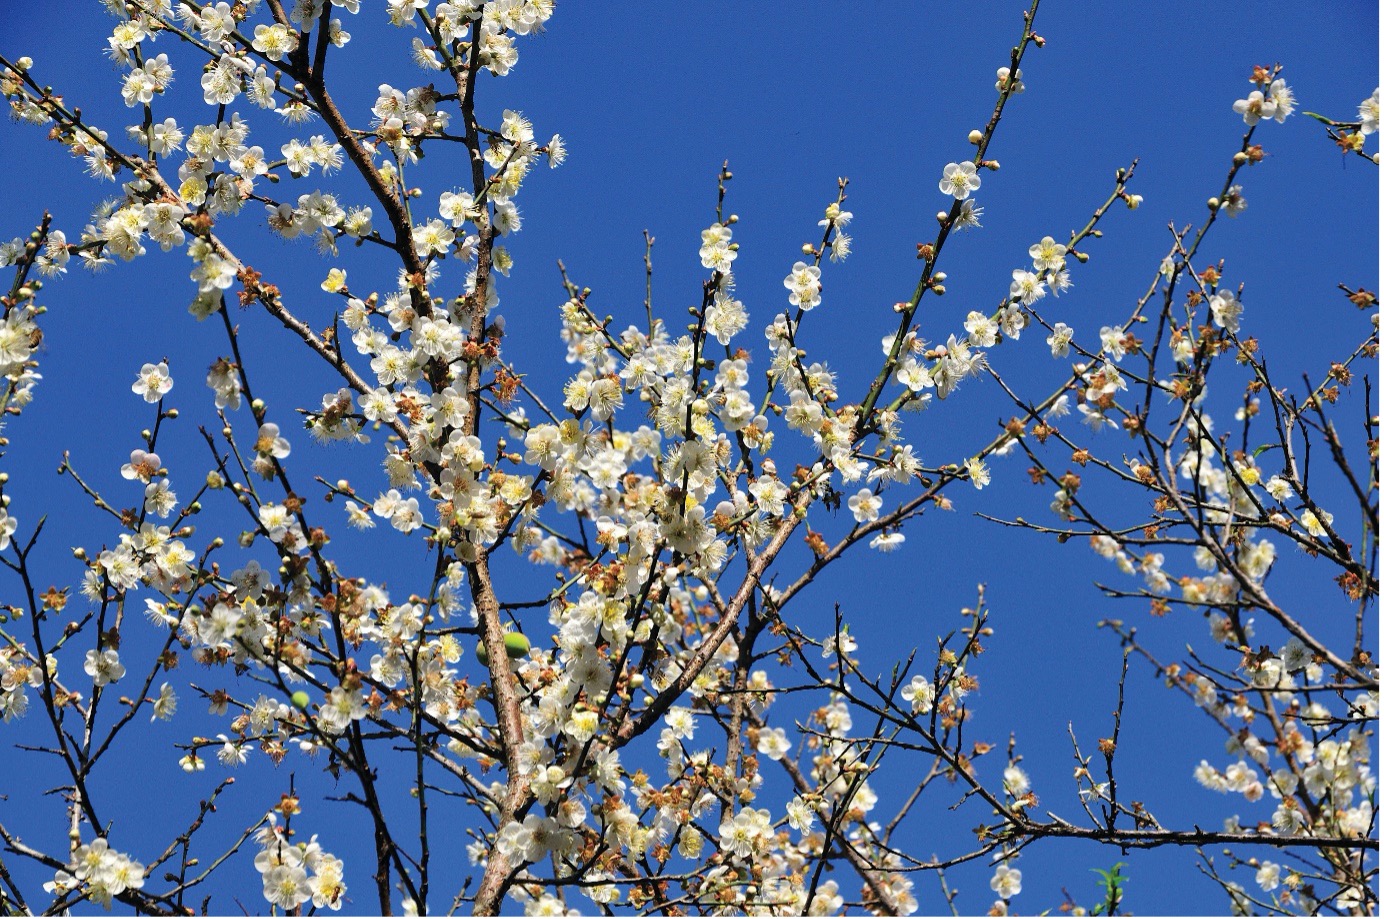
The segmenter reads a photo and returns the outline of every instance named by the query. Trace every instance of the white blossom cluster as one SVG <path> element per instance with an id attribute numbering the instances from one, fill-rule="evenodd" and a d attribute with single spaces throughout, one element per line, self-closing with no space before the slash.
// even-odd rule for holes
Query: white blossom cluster
<path id="1" fill-rule="evenodd" d="M 233 769 L 257 749 L 273 760 L 327 750 L 361 722 L 386 723 L 415 698 L 447 761 L 495 803 L 507 789 L 478 779 L 511 753 L 535 805 L 471 844 L 472 863 L 503 855 L 516 870 L 513 894 L 535 916 L 564 908 L 539 885 L 550 865 L 598 907 L 642 906 L 626 870 L 648 862 L 714 864 L 688 884 L 700 903 L 823 916 L 844 909 L 847 893 L 828 879 L 809 901 L 801 875 L 830 845 L 828 822 L 873 863 L 871 892 L 891 914 L 917 911 L 909 865 L 885 844 L 849 700 L 838 694 L 813 713 L 805 783 L 779 813 L 760 805 L 761 772 L 723 769 L 701 730 L 734 685 L 741 648 L 732 634 L 714 635 L 718 574 L 788 536 L 811 503 L 834 499 L 876 550 L 891 551 L 905 538 L 886 517 L 891 488 L 941 473 L 986 488 L 992 476 L 984 458 L 1015 451 L 1020 435 L 941 470 L 925 469 L 921 446 L 905 441 L 901 413 L 925 408 L 986 371 L 993 350 L 1039 320 L 1036 304 L 1071 289 L 1068 258 L 1086 258 L 1050 235 L 1033 244 L 996 310 L 970 309 L 944 343 L 930 345 L 911 321 L 923 295 L 943 296 L 946 278 L 927 258 L 918 295 L 894 309 L 904 320 L 880 342 L 885 359 L 876 389 L 861 403 L 843 401 L 837 370 L 809 355 L 799 334 L 826 301 L 822 266 L 851 254 L 844 186 L 783 280 L 787 303 L 765 327 L 761 372 L 744 339 L 751 313 L 736 293 L 736 215 L 721 216 L 699 235 L 705 294 L 685 332 L 656 320 L 617 331 L 573 284 L 557 312 L 570 366 L 558 403 L 516 397 L 522 378 L 507 364 L 498 283 L 515 265 L 505 241 L 524 228 L 517 200 L 536 165 L 560 166 L 568 152 L 560 134 L 542 144 L 522 111 L 502 109 L 497 123 L 455 125 L 441 90 L 380 84 L 360 130 L 311 133 L 266 152 L 235 105 L 276 112 L 291 129 L 322 113 L 305 86 L 285 84 L 276 65 L 291 60 L 324 11 L 324 0 L 288 2 L 287 22 L 268 22 L 259 3 L 133 1 L 109 38 L 125 105 L 147 115 L 125 133 L 141 152 L 134 170 L 98 128 L 65 121 L 10 75 L 1 86 L 19 119 L 48 124 L 97 177 L 121 181 L 119 197 L 100 206 L 76 243 L 52 229 L 36 262 L 42 274 L 61 274 L 74 254 L 89 269 L 146 255 L 146 240 L 189 256 L 196 318 L 215 315 L 238 280 L 242 302 L 282 308 L 276 288 L 233 255 L 208 228 L 259 200 L 271 230 L 336 258 L 341 241 L 394 248 L 406 266 L 379 291 L 334 264 L 320 288 L 340 308 L 341 340 L 302 336 L 354 376 L 305 414 L 316 441 L 366 443 L 369 430 L 390 432 L 373 501 L 343 481 L 327 487 L 353 528 L 388 527 L 439 552 L 436 583 L 428 599 L 336 573 L 330 596 L 317 583 L 326 538 L 307 522 L 300 496 L 267 497 L 221 468 L 205 477 L 207 491 L 229 491 L 252 515 L 240 547 L 269 542 L 275 563 L 204 568 L 186 542 L 192 531 L 150 434 L 119 471 L 139 499 L 138 522 L 87 563 L 82 593 L 93 605 L 143 596 L 150 620 L 205 665 L 246 672 L 273 689 L 239 702 L 222 689 L 206 693 L 213 713 L 230 718 L 229 732 L 192 742 L 182 768 L 203 769 L 202 748 Z M 1325 678 L 1321 665 L 1297 638 L 1241 667 L 1246 682 L 1291 710 L 1289 766 L 1269 772 L 1271 750 L 1251 730 L 1257 712 L 1203 675 L 1186 680 L 1188 693 L 1215 718 L 1244 722 L 1224 770 L 1204 762 L 1194 777 L 1209 789 L 1280 801 L 1271 819 L 1276 833 L 1368 833 L 1375 787 L 1363 721 L 1377 717 L 1377 697 L 1362 692 L 1351 704 L 1348 730 L 1320 736 L 1333 715 L 1307 691 Z M 1226 557 L 1198 549 L 1199 576 L 1171 576 L 1164 555 L 1100 534 L 1090 544 L 1153 594 L 1218 608 L 1267 579 L 1279 551 L 1260 531 L 1328 542 L 1334 518 L 1318 506 L 1289 507 L 1302 490 L 1286 470 L 1265 480 L 1253 457 L 1229 459 L 1199 405 L 1176 472 L 1200 493 L 1208 525 L 1254 522 L 1227 551 L 1247 583 L 1230 574 Z M 509 625 L 521 737 L 506 739 L 487 717 L 494 690 L 467 667 L 461 637 L 481 628 L 467 571 L 503 544 L 558 574 L 545 606 L 552 640 L 530 642 Z M 517 66 L 519 38 L 543 31 L 553 0 L 386 0 L 390 23 L 424 30 L 412 43 L 418 66 L 466 81 L 464 48 L 498 78 Z M 1084 357 L 1073 368 L 1077 415 L 1094 432 L 1130 426 L 1128 357 L 1140 348 L 1128 326 L 1103 326 L 1093 352 L 1083 350 L 1071 325 L 1044 322 L 1053 358 Z M 265 900 L 283 910 L 342 907 L 344 866 L 315 841 L 296 844 L 271 816 L 255 837 Z M 6 309 L 0 329 L 4 408 L 24 406 L 36 381 L 37 311 L 31 296 Z M 183 123 L 151 113 L 176 80 L 169 55 L 146 50 L 175 30 L 207 52 L 199 84 L 213 123 Z M 978 682 L 955 657 L 899 686 L 900 710 L 920 720 L 957 717 Z M 94 840 L 53 883 L 101 902 L 143 884 L 143 867 Z M 479 139 L 478 182 L 425 196 L 410 183 L 422 155 L 460 132 Z M 942 168 L 942 233 L 980 227 L 982 172 L 1000 168 L 980 153 Z M 776 689 L 766 669 L 749 670 L 745 712 L 755 765 L 796 756 L 788 731 L 767 724 Z M 56 678 L 57 660 L 0 648 L 0 718 L 24 715 L 30 690 Z M 254 403 L 253 435 L 241 469 L 273 482 L 294 452 L 290 437 Z M 1294 93 L 1278 78 L 1233 105 L 1247 125 L 1292 114 Z M 236 361 L 220 358 L 205 375 L 217 412 L 239 412 L 248 386 Z M 1220 286 L 1204 298 L 1206 327 L 1235 337 L 1244 311 L 1238 292 Z M 621 762 L 629 725 L 655 735 L 666 783 Z M 139 369 L 130 392 L 161 412 L 175 384 L 167 361 Z M 82 666 L 96 692 L 127 675 L 117 648 L 99 641 Z M 328 182 L 350 160 L 378 186 L 373 205 Z M 1008 852 L 989 881 L 1002 913 L 1023 884 Z M 1191 319 L 1167 343 L 1181 374 L 1201 358 Z M 1239 644 L 1251 627 L 1211 611 L 1212 638 Z M 1014 803 L 1032 794 L 1028 774 L 1011 762 L 1002 781 Z M 856 642 L 845 630 L 821 643 L 824 660 L 850 659 Z M 1074 520 L 1078 481 L 1063 480 L 1051 508 Z M 1231 185 L 1212 207 L 1232 218 L 1246 207 L 1241 186 Z M 1004 99 L 1023 92 L 1022 72 L 1001 67 L 995 87 Z M 178 699 L 166 682 L 153 702 L 154 718 L 172 718 Z M 577 517 L 592 539 L 583 546 L 559 533 L 557 519 Z M 1360 108 L 1363 134 L 1378 129 L 1378 92 Z M 0 551 L 17 530 L 0 497 Z M 329 637 L 356 657 L 324 667 Z M 18 263 L 26 243 L 0 244 L 0 266 Z M 1071 395 L 1044 409 L 1045 424 L 1071 413 Z M 324 37 L 338 49 L 352 38 L 334 18 Z M 357 15 L 360 0 L 335 0 L 330 9 Z"/>

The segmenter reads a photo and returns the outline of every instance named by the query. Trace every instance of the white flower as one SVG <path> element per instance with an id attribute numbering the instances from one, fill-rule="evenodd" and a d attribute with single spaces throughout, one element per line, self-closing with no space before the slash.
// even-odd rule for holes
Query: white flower
<path id="1" fill-rule="evenodd" d="M 1243 311 L 1243 307 L 1231 291 L 1223 290 L 1217 292 L 1209 304 L 1215 325 L 1228 331 L 1233 334 L 1239 332 L 1239 318 Z"/>
<path id="2" fill-rule="evenodd" d="M 910 703 L 912 712 L 916 714 L 927 714 L 933 710 L 935 699 L 935 687 L 931 680 L 920 674 L 913 677 L 909 684 L 903 687 L 901 694 L 905 701 Z"/>
<path id="3" fill-rule="evenodd" d="M 1012 281 L 1010 291 L 1010 296 L 1026 305 L 1030 305 L 1046 295 L 1045 283 L 1034 273 L 1021 269 L 1017 269 L 1012 272 Z"/>
<path id="4" fill-rule="evenodd" d="M 807 312 L 821 303 L 820 268 L 814 265 L 810 266 L 800 261 L 795 263 L 790 273 L 784 280 L 784 285 L 789 291 L 789 303 Z"/>
<path id="5" fill-rule="evenodd" d="M 1064 322 L 1056 322 L 1052 328 L 1052 334 L 1045 340 L 1051 349 L 1052 357 L 1061 358 L 1068 356 L 1071 342 L 1075 331 Z"/>
<path id="6" fill-rule="evenodd" d="M 725 274 L 730 271 L 730 263 L 734 261 L 738 253 L 731 246 L 732 231 L 727 227 L 719 223 L 714 223 L 701 233 L 702 245 L 699 251 L 702 266 Z"/>
<path id="7" fill-rule="evenodd" d="M 969 312 L 963 325 L 968 334 L 969 340 L 972 346 L 982 348 L 995 346 L 999 337 L 999 327 L 997 323 L 982 312 L 973 310 Z"/>
<path id="8" fill-rule="evenodd" d="M 297 34 L 284 24 L 265 25 L 260 24 L 255 27 L 252 47 L 273 61 L 278 61 L 297 48 L 298 42 Z"/>
<path id="9" fill-rule="evenodd" d="M 1246 209 L 1247 201 L 1242 192 L 1242 185 L 1232 185 L 1220 200 L 1219 209 L 1225 212 L 1229 217 L 1234 218 Z"/>
<path id="10" fill-rule="evenodd" d="M 341 291 L 345 288 L 346 278 L 347 274 L 345 270 L 340 268 L 332 268 L 329 271 L 326 279 L 322 282 L 321 287 L 322 290 L 329 293 L 337 293 Z"/>
<path id="11" fill-rule="evenodd" d="M 153 714 L 150 720 L 170 720 L 177 711 L 177 696 L 168 682 L 161 683 L 159 694 L 152 707 Z"/>
<path id="12" fill-rule="evenodd" d="M 760 730 L 757 746 L 758 752 L 775 761 L 781 760 L 791 749 L 791 744 L 782 728 Z"/>
<path id="13" fill-rule="evenodd" d="M 5 507 L 0 506 L 0 551 L 9 547 L 13 535 L 17 529 L 18 521 L 9 515 Z M 8 496 L 4 496 L 1 500 L 8 502 Z"/>
<path id="14" fill-rule="evenodd" d="M 1245 99 L 1236 101 L 1232 107 L 1234 112 L 1243 116 L 1246 125 L 1255 126 L 1262 117 L 1276 117 L 1277 103 L 1271 98 L 1266 99 L 1261 91 L 1255 90 Z"/>
<path id="15" fill-rule="evenodd" d="M 427 224 L 414 227 L 412 231 L 412 239 L 420 255 L 425 257 L 433 253 L 441 255 L 448 251 L 455 239 L 455 232 L 439 219 L 431 219 Z"/>
<path id="16" fill-rule="evenodd" d="M 1280 866 L 1272 862 L 1262 861 L 1256 875 L 1256 882 L 1262 890 L 1269 892 L 1280 886 Z"/>
<path id="17" fill-rule="evenodd" d="M 868 523 L 878 519 L 880 509 L 883 503 L 882 498 L 874 494 L 868 489 L 861 489 L 858 493 L 850 498 L 847 503 L 848 507 L 857 523 Z"/>
<path id="18" fill-rule="evenodd" d="M 1378 130 L 1380 109 L 1379 98 L 1379 88 L 1376 89 L 1371 96 L 1360 103 L 1358 110 L 1361 123 L 1360 134 L 1367 135 L 1374 133 Z"/>
<path id="19" fill-rule="evenodd" d="M 1033 261 L 1035 270 L 1040 271 L 1058 270 L 1064 265 L 1067 251 L 1067 246 L 1058 243 L 1050 236 L 1046 236 L 1038 243 L 1029 248 L 1029 254 Z"/>
<path id="20" fill-rule="evenodd" d="M 996 869 L 995 873 L 990 882 L 990 887 L 1001 898 L 1007 900 L 1021 893 L 1021 886 L 1022 874 L 1020 870 L 1010 868 L 1007 864 L 1001 864 Z"/>
<path id="21" fill-rule="evenodd" d="M 1311 510 L 1304 510 L 1301 515 L 1301 523 L 1310 535 L 1321 538 L 1325 538 L 1327 534 L 1325 527 L 1330 527 L 1334 519 L 1333 515 L 1323 510 L 1319 514 Z"/>
<path id="22" fill-rule="evenodd" d="M 1281 502 L 1287 500 L 1293 493 L 1291 484 L 1279 475 L 1273 475 L 1265 484 L 1266 491 L 1276 500 Z"/>
<path id="23" fill-rule="evenodd" d="M 991 480 L 990 471 L 981 458 L 977 456 L 966 460 L 965 465 L 970 481 L 977 490 L 983 489 Z"/>
<path id="24" fill-rule="evenodd" d="M 793 800 L 788 803 L 786 810 L 789 825 L 800 832 L 807 833 L 811 830 L 815 817 L 814 813 L 810 805 L 800 797 L 795 796 Z"/>
<path id="25" fill-rule="evenodd" d="M 972 198 L 963 201 L 959 212 L 953 224 L 954 228 L 961 230 L 981 227 L 980 220 L 984 212 L 984 208 L 976 204 Z"/>
<path id="26" fill-rule="evenodd" d="M 874 537 L 869 544 L 871 548 L 874 548 L 882 552 L 891 552 L 900 546 L 905 540 L 905 535 L 899 531 L 892 533 L 882 533 Z"/>
<path id="27" fill-rule="evenodd" d="M 156 403 L 171 390 L 173 384 L 166 361 L 156 365 L 148 363 L 144 364 L 131 387 L 132 392 L 143 397 L 147 403 Z"/>
<path id="28" fill-rule="evenodd" d="M 92 678 L 94 686 L 99 687 L 116 682 L 126 674 L 126 668 L 120 663 L 118 652 L 109 648 L 102 651 L 88 650 L 83 670 Z"/>
<path id="29" fill-rule="evenodd" d="M 1276 122 L 1281 123 L 1294 111 L 1296 100 L 1294 94 L 1283 79 L 1275 79 L 1270 86 L 1267 98 L 1273 102 L 1275 109 L 1272 116 Z"/>
<path id="30" fill-rule="evenodd" d="M 309 885 L 306 872 L 301 866 L 293 866 L 281 864 L 265 872 L 263 876 L 263 894 L 267 901 L 286 910 L 292 909 L 312 898 L 312 891 Z"/>
<path id="31" fill-rule="evenodd" d="M 968 161 L 961 163 L 950 163 L 944 167 L 942 178 L 939 183 L 939 190 L 952 196 L 959 201 L 969 198 L 972 192 L 980 189 L 981 181 L 974 164 Z"/>
<path id="32" fill-rule="evenodd" d="M 1012 94 L 1022 94 L 1026 88 L 1022 82 L 1022 69 L 1013 72 L 1013 79 L 1011 80 L 1011 70 L 1007 67 L 1001 67 L 996 70 L 997 81 L 994 88 L 1000 92 L 1004 92 L 1007 87 L 1011 90 Z"/>

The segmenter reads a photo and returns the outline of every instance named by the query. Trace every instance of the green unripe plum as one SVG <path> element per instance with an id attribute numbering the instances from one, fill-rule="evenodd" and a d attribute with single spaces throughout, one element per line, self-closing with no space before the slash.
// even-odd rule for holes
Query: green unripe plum
<path id="1" fill-rule="evenodd" d="M 528 654 L 530 649 L 530 642 L 522 633 L 512 632 L 505 635 L 504 642 L 507 655 L 512 659 L 522 658 Z"/>
<path id="2" fill-rule="evenodd" d="M 521 659 L 530 652 L 530 643 L 526 636 L 518 632 L 505 633 L 504 642 L 506 654 L 510 659 Z M 485 644 L 483 640 L 477 643 L 476 656 L 480 664 L 488 666 L 489 658 Z"/>

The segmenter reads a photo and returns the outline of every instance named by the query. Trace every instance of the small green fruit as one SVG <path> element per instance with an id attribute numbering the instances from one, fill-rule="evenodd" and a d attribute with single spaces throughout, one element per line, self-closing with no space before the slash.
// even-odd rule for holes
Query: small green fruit
<path id="1" fill-rule="evenodd" d="M 522 633 L 512 632 L 505 635 L 504 642 L 507 655 L 512 659 L 522 658 L 528 654 L 530 649 L 530 642 Z"/>
<path id="2" fill-rule="evenodd" d="M 310 698 L 307 692 L 299 690 L 293 693 L 291 697 L 292 704 L 299 709 L 306 710 L 310 702 Z"/>

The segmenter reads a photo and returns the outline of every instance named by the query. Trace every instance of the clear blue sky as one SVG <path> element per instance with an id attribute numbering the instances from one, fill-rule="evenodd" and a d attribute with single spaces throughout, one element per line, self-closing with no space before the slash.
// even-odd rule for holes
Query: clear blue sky
<path id="1" fill-rule="evenodd" d="M 526 228 L 511 243 L 518 267 L 501 290 L 511 341 L 537 392 L 555 393 L 568 370 L 558 336 L 559 257 L 599 310 L 637 322 L 644 293 L 642 230 L 656 236 L 654 306 L 676 326 L 699 295 L 698 233 L 714 219 L 716 168 L 731 160 L 739 295 L 752 309 L 752 339 L 783 302 L 782 280 L 834 194 L 837 176 L 849 176 L 854 255 L 826 269 L 826 306 L 807 323 L 806 348 L 841 372 L 843 393 L 860 390 L 896 320 L 888 307 L 911 294 L 918 274 L 913 245 L 935 235 L 941 166 L 970 156 L 966 132 L 983 124 L 994 104 L 994 72 L 1020 33 L 1020 3 L 963 4 L 561 4 L 545 35 L 522 42 L 514 75 L 481 83 L 483 109 L 520 108 L 543 137 L 560 131 L 572 152 L 565 167 L 533 177 L 520 200 Z M 1362 160 L 1344 161 L 1301 109 L 1347 119 L 1378 84 L 1378 5 L 1365 2 L 1048 3 L 1036 23 L 1048 46 L 1025 59 L 1026 93 L 1011 103 L 991 152 L 1003 169 L 984 175 L 984 229 L 953 240 L 943 258 L 949 294 L 922 313 L 926 338 L 957 330 L 967 310 L 993 306 L 1033 242 L 1078 228 L 1109 191 L 1115 170 L 1137 157 L 1142 209 L 1112 213 L 1056 313 L 1086 337 L 1127 313 L 1169 246 L 1168 223 L 1200 222 L 1244 130 L 1230 105 L 1248 92 L 1251 66 L 1279 62 L 1299 101 L 1299 114 L 1260 130 L 1267 160 L 1241 176 L 1250 207 L 1238 220 L 1219 222 L 1197 265 L 1224 257 L 1228 276 L 1246 284 L 1246 323 L 1277 364 L 1316 372 L 1363 337 L 1362 317 L 1342 302 L 1336 283 L 1378 288 L 1377 171 Z M 805 628 L 822 630 L 839 601 L 870 667 L 884 671 L 904 647 L 932 645 L 986 581 L 996 632 L 983 659 L 974 735 L 1002 744 L 1013 729 L 1044 807 L 1075 818 L 1068 721 L 1088 745 L 1107 734 L 1120 650 L 1094 622 L 1115 615 L 1136 623 L 1151 646 L 1173 659 L 1187 642 L 1209 647 L 1204 620 L 1186 612 L 1152 621 L 1142 605 L 1112 607 L 1091 584 L 1118 576 L 1078 541 L 1063 546 L 978 520 L 976 511 L 1043 520 L 1051 490 L 1029 487 L 1021 460 L 996 461 L 992 488 L 955 494 L 956 514 L 928 514 L 896 555 L 860 554 L 797 601 Z M 80 576 L 67 547 L 97 548 L 115 535 L 56 469 L 62 449 L 102 488 L 120 489 L 118 467 L 152 416 L 128 388 L 141 363 L 171 357 L 181 421 L 163 456 L 189 494 L 206 463 L 195 425 L 215 423 L 201 378 L 226 347 L 220 329 L 190 319 L 186 258 L 157 253 L 93 277 L 76 268 L 45 291 L 43 375 L 35 407 L 6 429 L 12 444 L 1 462 L 23 534 L 45 512 L 44 566 L 52 582 Z M 1196 787 L 1191 767 L 1225 755 L 1207 720 L 1134 666 L 1126 712 L 1123 783 L 1169 826 L 1214 825 L 1251 807 Z M 119 99 L 120 74 L 102 55 L 111 20 L 92 2 L 0 6 L 0 53 L 34 56 L 37 74 L 117 138 L 130 115 Z M 1096 900 L 1091 868 L 1127 860 L 1133 912 L 1222 913 L 1226 902 L 1184 851 L 1136 854 L 1050 841 L 1025 851 L 1022 911 L 1057 907 L 1064 886 L 1086 905 Z M 295 429 L 294 412 L 337 386 L 319 364 L 302 362 L 261 313 L 241 313 L 251 374 L 295 445 L 288 469 L 298 482 L 347 475 L 369 492 L 382 483 L 363 453 L 323 449 Z M 28 233 L 45 207 L 74 239 L 94 204 L 108 193 L 35 128 L 0 125 L 0 238 Z M 105 781 L 150 823 L 150 861 L 159 827 L 183 827 L 218 770 L 186 778 L 168 744 L 223 729 L 187 692 L 179 720 L 147 729 L 148 746 L 128 751 Z M 375 10 L 347 20 L 354 41 L 332 57 L 348 119 L 364 124 L 377 83 L 408 87 L 429 79 L 404 61 L 404 41 Z M 317 288 L 331 262 L 270 237 L 254 204 L 223 232 L 320 329 L 333 306 Z M 1 728 L 0 820 L 56 851 L 64 842 L 56 801 L 25 797 L 57 782 L 8 744 L 36 737 L 38 719 Z M 928 462 L 960 461 L 1010 413 L 992 385 L 974 382 L 920 421 L 918 441 Z M 275 775 L 259 753 L 241 773 L 207 839 L 226 839 L 279 797 L 292 767 L 301 787 L 324 787 L 311 765 L 294 757 Z M 311 801 L 300 826 L 346 860 L 357 912 L 370 909 L 367 847 L 349 805 Z M 343 536 L 347 557 L 406 596 L 426 573 L 401 571 L 390 551 L 416 562 L 412 544 L 384 535 L 374 555 Z M 1046 393 L 1063 373 L 1037 341 L 995 352 L 1001 372 Z M 166 112 L 189 124 L 209 120 L 186 57 Z M 217 886 L 254 912 L 264 907 L 248 857 Z M 957 870 L 963 913 L 989 907 L 988 868 Z M 1282 576 L 1276 586 L 1295 606 L 1336 599 Z M 912 846 L 921 856 L 960 847 L 939 828 Z M 917 878 L 923 913 L 944 908 L 934 879 Z M 436 190 L 461 163 L 428 160 L 425 173 Z M 368 253 L 349 264 L 353 282 L 384 266 Z"/>

